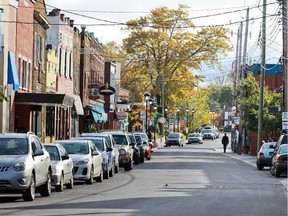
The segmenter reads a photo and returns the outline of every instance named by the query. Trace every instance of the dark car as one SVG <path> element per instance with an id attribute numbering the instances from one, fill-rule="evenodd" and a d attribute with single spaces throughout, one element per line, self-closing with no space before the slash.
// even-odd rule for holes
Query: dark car
<path id="1" fill-rule="evenodd" d="M 180 147 L 184 147 L 184 143 L 183 134 L 181 133 L 172 133 L 168 134 L 168 135 L 166 139 L 166 146 L 169 147 L 172 145 L 178 145 Z"/>
<path id="2" fill-rule="evenodd" d="M 145 151 L 142 151 L 140 152 L 145 155 L 141 156 L 143 155 L 140 156 L 142 162 L 144 162 L 144 159 L 150 160 L 151 158 L 151 148 L 149 144 L 148 145 L 148 140 L 144 139 L 141 135 L 137 134 L 133 134 L 135 135 L 136 143 L 137 141 L 137 146 L 139 146 Z"/>
<path id="3" fill-rule="evenodd" d="M 261 170 L 266 166 L 269 166 L 270 168 L 271 164 L 272 156 L 274 155 L 275 145 L 276 147 L 276 142 L 267 142 L 262 145 L 257 154 L 257 158 L 256 163 L 258 169 Z"/>
<path id="4" fill-rule="evenodd" d="M 287 131 L 284 130 L 279 137 L 276 143 L 276 147 L 277 149 L 280 145 L 284 144 L 288 144 L 288 136 Z"/>
<path id="5" fill-rule="evenodd" d="M 137 142 L 134 135 L 129 133 L 128 136 L 130 140 L 133 150 L 133 161 L 135 165 L 136 163 L 136 165 L 140 163 L 141 162 L 141 150 L 142 152 L 145 150 L 142 147 L 137 145 Z M 142 154 L 143 156 L 143 152 Z"/>
<path id="6" fill-rule="evenodd" d="M 281 173 L 287 173 L 287 166 L 288 148 L 288 144 L 283 144 L 276 149 L 272 158 L 271 166 L 270 167 L 270 171 L 273 176 L 280 177 Z"/>

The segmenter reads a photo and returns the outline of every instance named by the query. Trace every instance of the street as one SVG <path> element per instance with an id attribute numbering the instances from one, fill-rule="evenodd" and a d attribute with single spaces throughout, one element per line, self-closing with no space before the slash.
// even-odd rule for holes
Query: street
<path id="1" fill-rule="evenodd" d="M 272 216 L 282 216 L 287 215 L 287 191 L 277 178 L 273 177 L 267 168 L 259 172 L 256 167 L 227 156 L 221 150 L 220 138 L 215 140 L 205 140 L 203 144 L 187 144 L 182 148 L 176 147 L 160 147 L 153 152 L 151 160 L 139 165 L 134 165 L 132 172 L 126 172 L 122 169 L 111 178 L 100 183 L 96 182 L 92 185 L 77 183 L 72 190 L 65 190 L 61 193 L 53 191 L 50 197 L 42 197 L 38 194 L 34 202 L 23 202 L 20 195 L 0 195 L 0 215 L 56 215 L 60 216 L 69 215 L 164 215 L 226 216 L 236 215 L 243 216 L 251 215 Z M 279 179 L 286 179 L 285 175 Z"/>

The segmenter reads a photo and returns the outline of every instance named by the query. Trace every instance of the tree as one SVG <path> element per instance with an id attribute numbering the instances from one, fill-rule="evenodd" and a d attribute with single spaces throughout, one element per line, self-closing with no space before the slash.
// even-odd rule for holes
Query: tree
<path id="1" fill-rule="evenodd" d="M 259 86 L 252 73 L 250 72 L 244 80 L 240 87 L 240 92 L 238 96 L 239 107 L 242 114 L 243 124 L 247 130 L 252 131 L 257 131 L 258 127 L 258 118 L 259 98 L 259 94 L 260 90 Z M 276 130 L 281 127 L 281 117 L 279 113 L 275 113 L 263 112 L 263 129 L 267 134 Z M 269 91 L 267 87 L 265 87 L 264 102 L 264 106 L 267 111 L 269 107 L 276 107 L 281 103 L 282 97 L 280 94 Z"/>
<path id="2" fill-rule="evenodd" d="M 196 29 L 187 12 L 185 10 L 189 8 L 183 5 L 179 5 L 179 8 L 170 10 L 166 7 L 163 7 L 152 10 L 149 15 L 133 20 L 128 21 L 126 31 L 130 31 L 130 36 L 123 41 L 123 49 L 125 56 L 124 67 L 122 66 L 123 75 L 121 79 L 124 88 L 133 89 L 132 96 L 139 97 L 143 92 L 150 91 L 153 95 L 161 93 L 161 89 L 165 88 L 165 100 L 173 106 L 176 104 L 175 98 L 183 100 L 187 105 L 196 94 L 195 89 L 199 84 L 201 77 L 194 75 L 191 71 L 200 69 L 202 62 L 210 65 L 218 63 L 218 57 L 225 55 L 226 51 L 230 50 L 228 42 L 227 29 L 220 27 L 211 27 Z M 141 85 L 135 87 L 135 83 L 141 83 Z"/>
<path id="3" fill-rule="evenodd" d="M 8 98 L 5 96 L 4 91 L 2 91 L 4 92 L 0 91 L 0 102 L 1 102 L 5 101 L 3 100 L 8 101 Z M 2 89 L 2 87 L 0 84 L 0 89 Z"/>

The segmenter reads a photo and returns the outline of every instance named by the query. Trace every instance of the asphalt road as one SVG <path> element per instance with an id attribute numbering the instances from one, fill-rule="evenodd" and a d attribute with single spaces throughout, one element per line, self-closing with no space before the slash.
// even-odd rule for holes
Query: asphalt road
<path id="1" fill-rule="evenodd" d="M 195 144 L 187 145 L 182 148 L 176 147 L 165 148 L 161 147 L 153 152 L 151 161 L 147 161 L 143 164 L 136 165 L 130 173 L 122 170 L 112 178 L 101 183 L 90 185 L 79 183 L 71 190 L 66 190 L 62 193 L 53 192 L 50 197 L 43 198 L 38 194 L 34 202 L 23 202 L 20 195 L 0 195 L 0 215 L 25 215 L 29 216 L 40 215 L 56 215 L 60 216 L 69 215 L 115 215 L 119 216 L 130 215 L 163 215 L 184 216 L 188 215 L 203 216 L 211 215 L 216 216 L 249 216 L 287 216 L 287 192 L 281 183 L 269 173 L 269 170 L 259 171 L 254 167 L 244 162 L 225 155 L 219 151 L 215 151 L 215 148 L 221 148 L 220 139 L 212 141 L 206 139 L 203 144 Z"/>

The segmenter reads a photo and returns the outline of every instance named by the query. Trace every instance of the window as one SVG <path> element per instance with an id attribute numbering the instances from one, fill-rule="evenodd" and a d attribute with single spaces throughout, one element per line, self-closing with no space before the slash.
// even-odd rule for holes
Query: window
<path id="1" fill-rule="evenodd" d="M 20 85 L 21 71 L 21 59 L 19 56 L 18 61 L 18 71 L 19 83 Z"/>
<path id="2" fill-rule="evenodd" d="M 62 50 L 60 47 L 59 52 L 59 71 L 60 77 L 62 73 L 62 68 L 61 70 L 62 64 L 61 65 L 62 61 Z"/>
<path id="3" fill-rule="evenodd" d="M 44 65 L 45 67 L 45 42 L 44 38 L 41 38 L 42 42 L 41 49 L 41 56 L 42 70 L 43 74 L 45 70 L 45 69 Z"/>
<path id="4" fill-rule="evenodd" d="M 72 63 L 72 53 L 70 53 L 69 58 L 69 78 L 72 79 L 72 65 L 71 67 Z"/>
<path id="5" fill-rule="evenodd" d="M 24 59 L 22 62 L 22 87 L 25 88 L 26 88 L 26 84 L 27 80 L 26 82 L 27 74 L 27 63 Z"/>
<path id="6" fill-rule="evenodd" d="M 31 86 L 30 87 L 31 81 L 30 83 L 31 73 L 31 63 L 28 63 L 28 73 L 27 77 L 28 81 L 28 87 L 27 85 L 28 90 L 29 90 Z"/>
<path id="7" fill-rule="evenodd" d="M 34 38 L 34 67 L 37 68 L 37 40 L 38 36 L 37 33 L 35 33 Z"/>
<path id="8" fill-rule="evenodd" d="M 67 51 L 65 51 L 64 62 L 64 75 L 66 79 L 67 77 Z"/>

